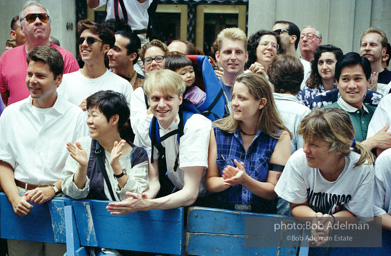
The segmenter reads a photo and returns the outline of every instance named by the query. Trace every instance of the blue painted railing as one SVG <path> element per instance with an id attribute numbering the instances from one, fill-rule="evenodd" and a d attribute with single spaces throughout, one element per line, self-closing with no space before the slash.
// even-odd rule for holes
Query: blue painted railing
<path id="1" fill-rule="evenodd" d="M 281 247 L 255 248 L 245 246 L 245 217 L 273 217 L 278 218 L 283 216 L 251 213 L 199 207 L 190 207 L 187 216 L 187 224 L 185 229 L 184 208 L 168 210 L 156 210 L 119 216 L 111 215 L 106 209 L 108 201 L 90 200 L 73 200 L 69 198 L 57 197 L 49 202 L 42 205 L 36 205 L 27 216 L 20 217 L 15 214 L 10 203 L 4 193 L 0 193 L 0 238 L 57 243 L 66 243 L 67 249 L 67 256 L 87 256 L 86 246 L 145 252 L 160 253 L 175 255 L 287 255 L 308 255 L 309 249 L 294 243 L 288 247 Z M 391 250 L 391 239 L 390 232 L 383 232 L 383 248 L 331 248 L 321 251 L 323 255 L 351 255 L 352 251 L 356 255 L 389 255 Z M 280 234 L 268 234 L 264 235 L 278 237 Z"/>

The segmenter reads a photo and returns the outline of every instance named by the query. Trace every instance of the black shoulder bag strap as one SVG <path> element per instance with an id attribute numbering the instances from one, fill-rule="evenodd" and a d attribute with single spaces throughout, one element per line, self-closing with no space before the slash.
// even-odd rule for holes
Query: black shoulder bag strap
<path id="1" fill-rule="evenodd" d="M 114 2 L 114 12 L 116 20 L 119 23 L 121 23 L 125 25 L 128 25 L 128 17 L 127 13 L 123 0 L 113 0 Z M 123 16 L 124 16 L 123 21 L 119 16 L 119 12 L 118 1 L 121 7 Z"/>
<path id="2" fill-rule="evenodd" d="M 107 173 L 105 166 L 105 154 L 104 150 L 101 146 L 97 140 L 93 139 L 91 143 L 90 157 L 89 160 L 87 174 L 90 180 L 90 191 L 87 198 L 91 199 L 106 200 L 110 200 L 106 196 L 104 192 L 104 185 L 103 180 L 105 180 L 107 186 L 112 199 L 112 201 L 116 199 L 109 179 Z"/>

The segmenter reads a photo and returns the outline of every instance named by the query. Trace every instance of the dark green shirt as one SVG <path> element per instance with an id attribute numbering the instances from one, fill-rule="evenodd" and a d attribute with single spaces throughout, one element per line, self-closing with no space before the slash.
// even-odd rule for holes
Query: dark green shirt
<path id="1" fill-rule="evenodd" d="M 345 109 L 341 107 L 337 102 L 334 103 L 326 106 L 323 108 L 336 108 L 343 109 L 349 116 L 352 122 L 355 132 L 355 140 L 361 142 L 366 139 L 368 130 L 369 123 L 373 115 L 376 108 L 376 107 L 372 106 L 368 104 L 364 103 L 363 104 L 367 108 L 368 112 L 363 109 L 356 109 L 356 110 L 352 112 Z"/>

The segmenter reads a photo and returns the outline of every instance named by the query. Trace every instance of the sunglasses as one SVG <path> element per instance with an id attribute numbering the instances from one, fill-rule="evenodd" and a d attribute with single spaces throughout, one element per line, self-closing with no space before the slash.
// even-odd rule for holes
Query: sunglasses
<path id="1" fill-rule="evenodd" d="M 103 41 L 93 37 L 86 37 L 88 38 L 82 37 L 81 36 L 78 40 L 78 44 L 80 45 L 84 43 L 85 39 L 88 45 L 91 45 L 98 41 L 98 42 L 102 42 Z"/>
<path id="2" fill-rule="evenodd" d="M 46 23 L 49 21 L 49 16 L 45 13 L 32 13 L 27 15 L 23 18 L 30 24 L 32 23 L 36 20 L 37 16 L 41 22 Z"/>
<path id="3" fill-rule="evenodd" d="M 165 56 L 159 55 L 158 55 L 154 58 L 148 57 L 144 59 L 144 63 L 147 64 L 151 64 L 153 61 L 154 59 L 157 63 L 161 63 L 165 58 Z"/>
<path id="4" fill-rule="evenodd" d="M 285 32 L 289 34 L 289 31 L 284 29 L 277 29 L 272 32 L 274 32 L 280 34 L 284 33 Z"/>

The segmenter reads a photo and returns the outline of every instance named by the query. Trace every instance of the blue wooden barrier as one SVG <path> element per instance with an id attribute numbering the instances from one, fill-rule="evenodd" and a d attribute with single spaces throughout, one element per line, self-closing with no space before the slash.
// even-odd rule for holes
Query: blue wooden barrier
<path id="1" fill-rule="evenodd" d="M 108 201 L 91 200 L 73 201 L 73 207 L 81 248 L 77 249 L 77 243 L 72 245 L 75 252 L 68 250 L 67 255 L 84 255 L 84 251 L 83 246 L 135 251 L 181 255 L 183 252 L 184 230 L 184 209 L 180 208 L 169 210 L 153 210 L 145 212 L 138 212 L 126 215 L 111 215 L 106 209 Z M 66 208 L 67 216 L 72 217 L 71 213 Z M 67 223 L 74 223 L 67 219 Z M 66 226 L 72 228 L 73 231 L 75 227 Z"/>
<path id="2" fill-rule="evenodd" d="M 211 208 L 197 207 L 190 207 L 188 214 L 188 221 L 186 245 L 188 254 L 213 256 L 216 255 L 308 255 L 308 248 L 301 248 L 299 243 L 292 243 L 292 247 L 245 247 L 245 217 L 259 217 L 261 218 L 266 216 L 280 218 L 285 216 L 274 215 L 270 214 L 260 214 Z M 279 241 L 280 234 L 274 234 L 266 231 L 265 236 L 273 237 Z"/>
<path id="3" fill-rule="evenodd" d="M 59 197 L 54 199 L 47 203 L 41 205 L 33 204 L 33 208 L 30 213 L 23 217 L 18 216 L 14 212 L 11 204 L 4 193 L 0 193 L 0 238 L 33 241 L 55 243 L 66 243 L 65 232 L 64 206 L 71 204 L 72 200 L 69 198 Z"/>

